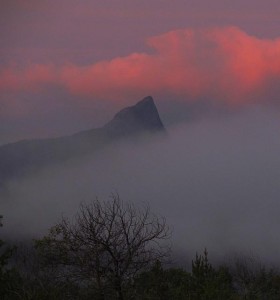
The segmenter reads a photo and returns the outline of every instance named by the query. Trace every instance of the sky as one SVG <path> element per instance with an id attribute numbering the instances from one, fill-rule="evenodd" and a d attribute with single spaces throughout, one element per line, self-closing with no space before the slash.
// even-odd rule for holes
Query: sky
<path id="1" fill-rule="evenodd" d="M 148 95 L 153 95 L 163 120 L 167 125 L 191 118 L 201 111 L 233 111 L 248 104 L 255 103 L 278 105 L 280 66 L 280 24 L 279 20 L 280 4 L 278 0 L 246 0 L 240 1 L 214 0 L 210 2 L 205 0 L 177 0 L 173 1 L 159 0 L 126 1 L 122 0 L 88 1 L 62 0 L 58 1 L 12 0 L 2 0 L 0 16 L 0 144 L 27 138 L 57 136 L 104 125 L 121 107 L 133 104 Z"/>
<path id="2" fill-rule="evenodd" d="M 101 1 L 91 0 L 0 0 L 0 145 L 22 139 L 60 136 L 104 125 L 119 109 L 135 103 L 148 95 L 153 96 L 161 117 L 168 131 L 168 139 L 141 145 L 123 144 L 107 150 L 97 158 L 81 163 L 43 170 L 42 174 L 9 184 L 10 195 L 3 199 L 1 210 L 5 218 L 4 229 L 10 234 L 15 233 L 33 238 L 34 229 L 46 230 L 62 213 L 71 213 L 78 207 L 77 199 L 86 200 L 96 196 L 105 198 L 116 190 L 126 200 L 147 201 L 155 211 L 167 217 L 174 230 L 174 242 L 178 251 L 194 253 L 205 247 L 220 256 L 233 251 L 253 251 L 272 261 L 279 261 L 280 245 L 275 238 L 278 234 L 280 163 L 279 159 L 280 143 L 280 105 L 280 0 L 140 0 L 105 0 Z"/>

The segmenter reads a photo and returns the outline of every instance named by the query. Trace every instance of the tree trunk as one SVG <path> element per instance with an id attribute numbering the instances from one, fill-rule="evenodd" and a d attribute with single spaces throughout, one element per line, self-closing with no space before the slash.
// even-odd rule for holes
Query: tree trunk
<path id="1" fill-rule="evenodd" d="M 122 287 L 121 283 L 119 279 L 117 279 L 116 283 L 117 299 L 120 300 L 124 300 L 123 294 Z"/>
<path id="2" fill-rule="evenodd" d="M 103 289 L 100 276 L 98 273 L 97 278 L 98 294 L 98 299 L 101 300 L 105 300 L 104 292 Z"/>

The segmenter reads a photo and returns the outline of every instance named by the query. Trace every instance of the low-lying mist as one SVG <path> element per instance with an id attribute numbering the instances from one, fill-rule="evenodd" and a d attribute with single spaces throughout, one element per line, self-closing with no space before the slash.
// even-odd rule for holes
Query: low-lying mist
<path id="1" fill-rule="evenodd" d="M 4 216 L 2 233 L 13 240 L 31 239 L 46 234 L 48 228 L 60 220 L 61 215 L 70 216 L 77 210 L 81 201 L 87 202 L 96 197 L 107 199 L 111 193 L 117 192 L 123 200 L 139 204 L 144 203 L 149 204 L 154 212 L 167 218 L 167 222 L 173 230 L 172 245 L 175 254 L 192 256 L 197 251 L 201 252 L 206 246 L 212 256 L 221 259 L 226 255 L 251 252 L 268 262 L 275 262 L 280 259 L 280 240 L 278 236 L 280 228 L 280 112 L 259 107 L 255 107 L 242 112 L 217 118 L 210 118 L 170 128 L 166 138 L 149 139 L 145 142 L 124 142 L 114 145 L 93 157 L 46 169 L 39 174 L 8 184 L 8 192 L 1 198 L 1 212 Z"/>

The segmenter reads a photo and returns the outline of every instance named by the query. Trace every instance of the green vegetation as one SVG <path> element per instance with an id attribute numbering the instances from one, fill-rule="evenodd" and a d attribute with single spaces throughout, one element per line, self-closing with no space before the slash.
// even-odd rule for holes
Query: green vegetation
<path id="1" fill-rule="evenodd" d="M 170 267 L 166 259 L 170 255 L 166 240 L 169 236 L 169 230 L 164 219 L 153 215 L 147 206 L 141 209 L 135 208 L 132 204 L 122 202 L 116 194 L 110 201 L 102 202 L 96 199 L 88 205 L 81 205 L 80 210 L 72 221 L 64 219 L 49 230 L 49 234 L 40 240 L 36 240 L 32 248 L 6 246 L 4 242 L 0 240 L 0 299 L 7 300 L 87 300 L 91 299 L 98 300 L 229 300 L 280 300 L 280 272 L 273 268 L 267 269 L 252 257 L 238 257 L 231 263 L 215 266 L 210 263 L 208 253 L 206 249 L 192 260 L 191 269 L 178 268 Z"/>

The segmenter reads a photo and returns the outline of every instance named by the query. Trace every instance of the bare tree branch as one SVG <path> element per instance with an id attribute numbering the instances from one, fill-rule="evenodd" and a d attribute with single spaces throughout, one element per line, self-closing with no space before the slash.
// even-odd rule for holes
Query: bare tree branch
<path id="1" fill-rule="evenodd" d="M 50 234 L 40 241 L 37 241 L 37 245 L 46 263 L 55 264 L 61 270 L 60 275 L 65 275 L 66 277 L 90 282 L 100 291 L 101 299 L 105 299 L 104 297 L 106 290 L 109 286 L 114 290 L 119 300 L 124 299 L 123 292 L 123 286 L 136 275 L 150 266 L 156 261 L 166 259 L 169 254 L 169 247 L 162 242 L 170 237 L 170 230 L 166 224 L 166 220 L 151 213 L 149 206 L 146 206 L 141 209 L 137 208 L 131 203 L 122 202 L 118 194 L 113 194 L 109 200 L 102 202 L 97 199 L 88 204 L 82 203 L 78 212 L 72 222 L 67 219 L 63 218 L 60 223 L 50 229 Z"/>

